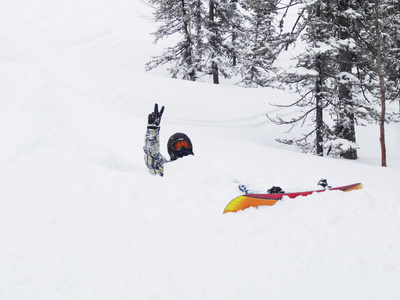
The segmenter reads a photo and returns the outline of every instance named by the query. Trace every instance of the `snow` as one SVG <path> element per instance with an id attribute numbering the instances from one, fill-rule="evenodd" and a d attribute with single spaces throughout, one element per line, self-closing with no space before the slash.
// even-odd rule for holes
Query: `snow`
<path id="1" fill-rule="evenodd" d="M 227 84 L 217 85 L 169 79 L 162 69 L 146 73 L 143 65 L 160 52 L 160 46 L 152 44 L 150 33 L 156 27 L 146 19 L 152 11 L 140 1 L 90 0 L 49 1 L 14 0 L 3 3 L 0 15 L 0 83 L 2 94 L 0 101 L 0 215 L 0 300 L 47 299 L 366 299 L 400 299 L 400 198 L 397 188 L 400 166 L 400 125 L 386 125 L 388 168 L 380 168 L 379 126 L 357 127 L 359 159 L 355 161 L 312 156 L 278 144 L 274 139 L 286 135 L 287 128 L 275 126 L 265 117 L 265 113 L 285 115 L 288 111 L 269 105 L 295 97 L 282 91 L 267 89 L 245 89 Z M 147 117 L 156 102 L 166 107 L 161 128 L 162 153 L 167 156 L 166 143 L 169 136 L 178 131 L 187 133 L 193 141 L 195 155 L 167 164 L 164 178 L 149 175 L 143 161 L 143 144 Z M 293 199 L 286 199 L 271 207 L 252 208 L 236 213 L 221 214 L 227 203 L 240 194 L 237 182 L 265 191 L 275 184 L 287 191 L 314 190 L 320 178 L 326 178 L 333 187 L 362 181 L 365 189 L 346 193 L 334 191 Z"/>

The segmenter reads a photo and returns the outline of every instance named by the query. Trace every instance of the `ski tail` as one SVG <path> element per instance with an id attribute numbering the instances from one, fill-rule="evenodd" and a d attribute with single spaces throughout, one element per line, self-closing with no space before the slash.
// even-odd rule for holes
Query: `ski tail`
<path id="1" fill-rule="evenodd" d="M 362 183 L 357 183 L 359 184 L 355 185 L 354 186 L 349 188 L 345 190 L 346 192 L 349 191 L 356 190 L 364 188 L 363 187 Z"/>
<path id="2" fill-rule="evenodd" d="M 362 183 L 357 183 L 353 184 L 341 187 L 333 188 L 329 188 L 329 190 L 341 190 L 347 192 L 349 191 L 362 189 L 363 187 Z"/>

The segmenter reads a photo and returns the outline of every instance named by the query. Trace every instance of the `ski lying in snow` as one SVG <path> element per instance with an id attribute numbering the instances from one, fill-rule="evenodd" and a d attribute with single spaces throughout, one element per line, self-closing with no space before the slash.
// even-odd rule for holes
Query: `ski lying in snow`
<path id="1" fill-rule="evenodd" d="M 299 196 L 306 196 L 315 193 L 323 192 L 329 190 L 338 190 L 347 192 L 349 191 L 361 189 L 363 187 L 361 183 L 356 183 L 349 185 L 343 186 L 318 190 L 302 192 L 287 193 L 265 194 L 247 194 L 239 196 L 229 202 L 224 211 L 224 213 L 231 212 L 236 212 L 251 207 L 266 206 L 271 206 L 281 199 L 286 196 L 290 198 L 295 198 Z"/>

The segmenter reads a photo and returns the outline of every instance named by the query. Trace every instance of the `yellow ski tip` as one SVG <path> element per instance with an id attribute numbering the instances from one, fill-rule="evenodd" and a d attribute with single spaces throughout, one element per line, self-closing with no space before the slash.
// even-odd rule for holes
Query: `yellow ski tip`
<path id="1" fill-rule="evenodd" d="M 225 208 L 223 213 L 232 212 L 236 212 L 240 210 L 243 210 L 250 207 L 266 206 L 264 205 L 270 206 L 274 205 L 278 200 L 279 199 L 262 199 L 251 197 L 244 195 L 242 195 L 235 198 L 230 202 L 228 204 Z"/>

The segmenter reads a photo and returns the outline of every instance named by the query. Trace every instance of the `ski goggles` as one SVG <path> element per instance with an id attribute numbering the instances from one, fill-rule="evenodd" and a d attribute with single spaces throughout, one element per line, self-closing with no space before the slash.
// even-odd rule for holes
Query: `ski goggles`
<path id="1" fill-rule="evenodd" d="M 178 150 L 182 148 L 182 147 L 185 148 L 189 149 L 193 146 L 191 144 L 188 140 L 180 139 L 178 140 L 174 142 L 173 142 L 171 146 L 176 150 Z"/>
<path id="2" fill-rule="evenodd" d="M 174 142 L 173 142 L 171 146 L 176 150 L 180 150 L 182 148 L 190 149 L 191 147 L 191 143 L 187 140 L 180 139 L 178 140 Z"/>

